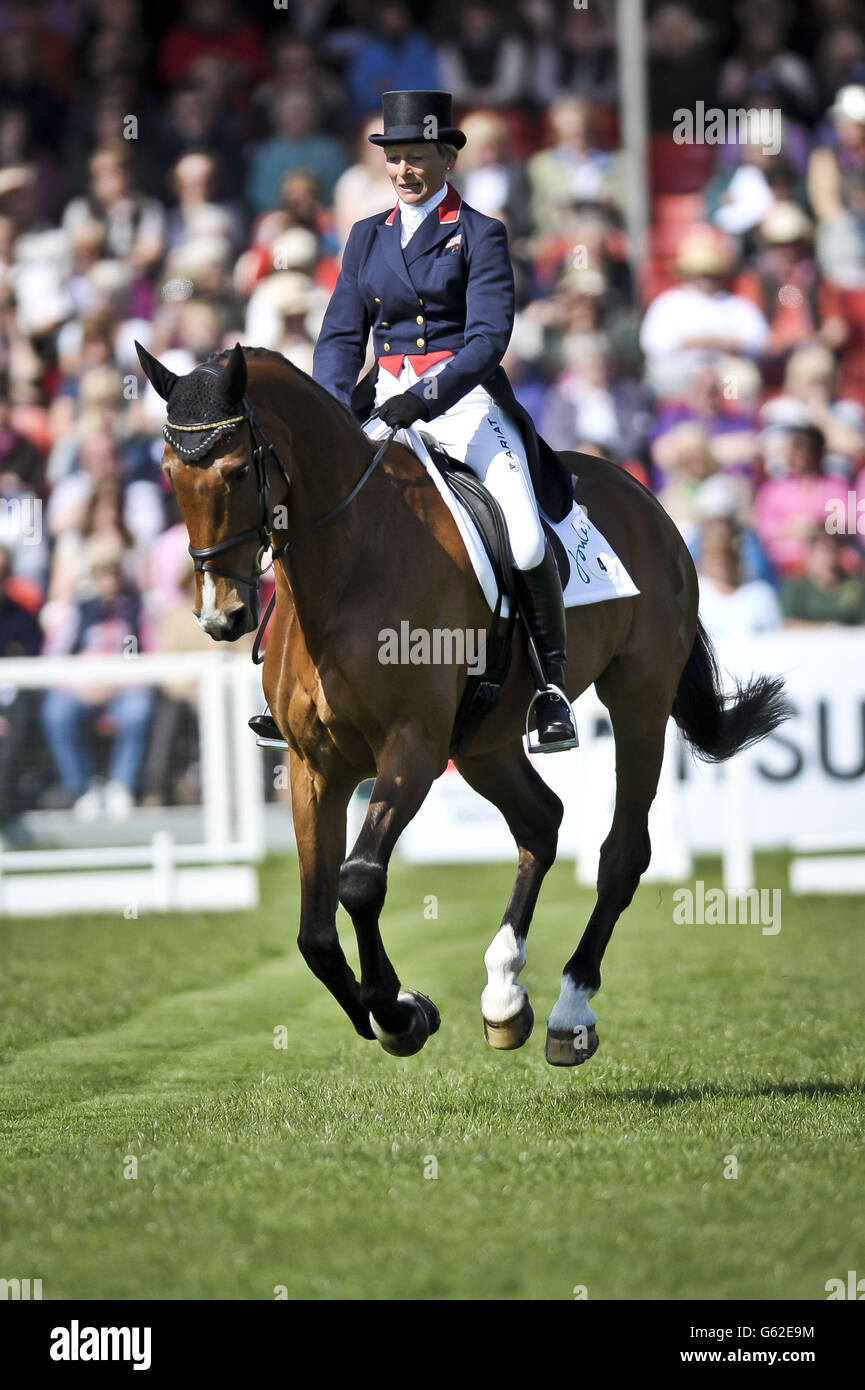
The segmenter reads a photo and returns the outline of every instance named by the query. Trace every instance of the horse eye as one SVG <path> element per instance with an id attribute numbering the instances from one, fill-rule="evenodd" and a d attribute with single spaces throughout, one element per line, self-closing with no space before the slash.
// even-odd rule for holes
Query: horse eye
<path id="1" fill-rule="evenodd" d="M 231 483 L 239 482 L 245 479 L 249 473 L 249 464 L 245 463 L 232 473 L 231 478 Z"/>

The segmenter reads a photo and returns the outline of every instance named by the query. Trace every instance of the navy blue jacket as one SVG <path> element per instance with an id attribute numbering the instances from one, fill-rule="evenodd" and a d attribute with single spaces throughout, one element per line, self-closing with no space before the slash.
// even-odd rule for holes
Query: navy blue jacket
<path id="1" fill-rule="evenodd" d="M 399 207 L 355 223 L 345 247 L 340 275 L 328 306 L 314 354 L 313 377 L 346 405 L 351 405 L 372 329 L 375 360 L 400 354 L 423 355 L 450 350 L 454 355 L 436 377 L 436 395 L 428 398 L 423 380 L 410 389 L 425 401 L 428 418 L 438 416 L 481 383 L 498 405 L 513 417 L 522 431 L 536 493 L 548 514 L 558 520 L 569 508 L 572 495 L 569 476 L 553 453 L 537 436 L 532 420 L 517 402 L 500 362 L 510 339 L 514 317 L 514 279 L 504 224 L 469 207 L 451 187 L 444 200 L 426 217 L 403 250 Z"/>

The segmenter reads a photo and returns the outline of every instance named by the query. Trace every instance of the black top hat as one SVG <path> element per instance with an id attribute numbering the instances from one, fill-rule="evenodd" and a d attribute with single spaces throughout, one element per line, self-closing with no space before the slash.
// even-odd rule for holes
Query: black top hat
<path id="1" fill-rule="evenodd" d="M 368 136 L 369 141 L 380 146 L 419 140 L 442 141 L 460 149 L 466 144 L 466 134 L 452 126 L 452 94 L 439 91 L 409 91 L 387 91 L 382 95 L 383 133 Z"/>

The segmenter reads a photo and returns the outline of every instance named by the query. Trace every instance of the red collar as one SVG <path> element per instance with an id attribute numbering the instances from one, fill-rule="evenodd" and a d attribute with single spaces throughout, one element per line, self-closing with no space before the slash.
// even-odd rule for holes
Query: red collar
<path id="1" fill-rule="evenodd" d="M 458 220 L 462 200 L 460 193 L 451 184 L 444 199 L 438 204 L 437 209 L 440 224 L 451 224 Z M 396 214 L 399 209 L 399 202 L 394 208 L 386 220 L 386 225 L 391 226 L 394 222 Z"/>

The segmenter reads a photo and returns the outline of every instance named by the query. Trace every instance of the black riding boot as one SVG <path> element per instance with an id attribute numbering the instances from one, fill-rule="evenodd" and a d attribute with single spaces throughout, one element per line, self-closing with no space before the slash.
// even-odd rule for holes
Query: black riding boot
<path id="1" fill-rule="evenodd" d="M 530 629 L 533 635 L 546 679 L 547 689 L 534 698 L 533 704 L 537 720 L 537 741 L 540 751 L 554 752 L 578 746 L 578 737 L 572 710 L 565 693 L 566 653 L 566 635 L 565 612 L 558 570 L 551 546 L 547 541 L 543 562 L 531 570 L 514 572 Z"/>

